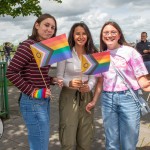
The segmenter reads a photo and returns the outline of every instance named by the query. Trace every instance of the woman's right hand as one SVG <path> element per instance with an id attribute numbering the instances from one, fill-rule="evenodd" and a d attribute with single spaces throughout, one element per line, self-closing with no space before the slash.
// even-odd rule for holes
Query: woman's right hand
<path id="1" fill-rule="evenodd" d="M 46 96 L 45 97 L 47 98 L 51 96 L 51 90 L 48 88 L 46 88 Z"/>
<path id="2" fill-rule="evenodd" d="M 82 80 L 76 79 L 74 79 L 69 82 L 69 87 L 76 88 L 80 88 L 82 85 Z"/>
<path id="3" fill-rule="evenodd" d="M 93 100 L 87 104 L 86 107 L 86 111 L 91 114 L 91 109 L 95 107 L 96 102 Z"/>

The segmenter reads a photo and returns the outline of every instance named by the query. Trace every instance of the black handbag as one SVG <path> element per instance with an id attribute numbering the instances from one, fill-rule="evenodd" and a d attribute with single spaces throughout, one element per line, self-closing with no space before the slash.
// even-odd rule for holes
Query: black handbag
<path id="1" fill-rule="evenodd" d="M 138 102 L 140 106 L 141 114 L 143 116 L 149 113 L 150 112 L 150 108 L 146 100 L 145 101 L 143 97 L 139 95 L 137 96 L 134 91 L 129 85 L 126 81 L 123 75 L 120 71 L 116 69 L 114 64 L 113 63 L 112 61 L 112 65 L 116 73 L 120 78 L 129 90 L 133 97 L 136 103 L 137 102 Z"/>

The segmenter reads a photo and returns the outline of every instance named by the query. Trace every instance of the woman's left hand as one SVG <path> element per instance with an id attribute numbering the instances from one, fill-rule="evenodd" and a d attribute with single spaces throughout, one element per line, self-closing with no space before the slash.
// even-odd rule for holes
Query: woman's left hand
<path id="1" fill-rule="evenodd" d="M 63 79 L 57 78 L 58 77 L 53 77 L 53 84 L 57 84 L 60 88 L 61 87 L 63 86 Z"/>
<path id="2" fill-rule="evenodd" d="M 150 80 L 147 79 L 146 76 L 142 76 L 138 78 L 137 79 L 139 84 L 142 89 L 147 92 L 150 92 Z"/>
<path id="3" fill-rule="evenodd" d="M 80 86 L 79 90 L 80 92 L 85 93 L 90 91 L 90 89 L 87 83 L 85 85 L 84 83 Z"/>

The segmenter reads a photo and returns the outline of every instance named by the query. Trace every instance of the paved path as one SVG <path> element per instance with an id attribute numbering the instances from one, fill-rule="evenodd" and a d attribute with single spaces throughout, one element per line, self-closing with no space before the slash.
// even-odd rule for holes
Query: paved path
<path id="1" fill-rule="evenodd" d="M 10 119 L 8 119 L 4 121 L 4 132 L 2 137 L 0 140 L 0 150 L 29 150 L 28 142 L 27 141 L 27 131 L 22 118 L 20 114 L 18 105 L 17 100 L 19 95 L 19 91 L 13 86 L 12 86 L 8 88 L 9 101 L 10 109 Z M 51 134 L 49 148 L 51 150 L 60 150 L 60 144 L 58 138 L 58 121 L 59 117 L 58 112 L 58 100 L 60 89 L 56 86 L 52 86 L 52 91 L 54 98 L 54 99 L 51 103 Z M 105 150 L 104 141 L 104 131 L 102 123 L 101 115 L 100 110 L 99 103 L 98 103 L 95 109 L 95 115 L 94 119 L 95 123 L 95 136 L 92 147 L 92 150 Z M 137 147 L 138 150 L 150 150 L 150 114 L 146 116 L 141 118 L 141 124 L 139 141 Z M 53 70 L 52 74 L 55 74 L 55 70 Z"/>

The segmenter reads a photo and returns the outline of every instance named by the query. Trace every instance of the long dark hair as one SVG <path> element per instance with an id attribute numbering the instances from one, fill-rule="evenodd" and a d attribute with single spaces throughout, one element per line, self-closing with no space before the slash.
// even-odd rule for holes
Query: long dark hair
<path id="1" fill-rule="evenodd" d="M 92 37 L 89 29 L 85 23 L 84 22 L 81 22 L 73 24 L 73 26 L 71 28 L 70 33 L 69 31 L 68 42 L 69 44 L 71 49 L 75 46 L 74 35 L 73 37 L 75 29 L 75 28 L 79 26 L 83 28 L 85 31 L 87 35 L 87 41 L 85 45 L 85 49 L 87 54 L 91 54 L 92 53 L 97 52 L 97 49 L 94 45 Z"/>
<path id="2" fill-rule="evenodd" d="M 107 49 L 107 45 L 104 43 L 102 38 L 103 32 L 104 27 L 108 25 L 112 25 L 113 27 L 117 29 L 120 35 L 120 39 L 118 41 L 119 44 L 122 45 L 128 45 L 129 47 L 129 45 L 126 41 L 124 37 L 123 33 L 120 27 L 116 22 L 112 21 L 109 21 L 105 23 L 102 27 L 100 34 L 100 51 L 106 51 Z"/>
<path id="3" fill-rule="evenodd" d="M 52 37 L 55 37 L 56 36 L 57 28 L 57 24 L 56 20 L 52 15 L 48 14 L 42 14 L 42 15 L 38 17 L 34 24 L 32 31 L 32 35 L 28 37 L 30 38 L 29 39 L 37 40 L 38 42 L 38 35 L 39 37 L 36 27 L 35 29 L 35 24 L 38 23 L 39 24 L 44 20 L 48 18 L 50 18 L 54 20 L 55 24 L 55 29 L 54 33 Z"/>

